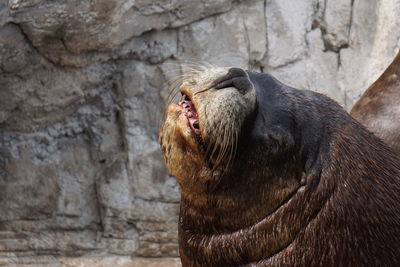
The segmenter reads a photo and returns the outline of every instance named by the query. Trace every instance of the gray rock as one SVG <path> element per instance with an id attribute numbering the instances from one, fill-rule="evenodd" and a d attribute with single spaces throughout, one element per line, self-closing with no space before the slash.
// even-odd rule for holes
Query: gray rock
<path id="1" fill-rule="evenodd" d="M 9 2 L 10 14 L 12 20 L 21 25 L 25 33 L 34 46 L 48 59 L 54 63 L 64 65 L 83 65 L 91 58 L 86 57 L 82 58 L 82 54 L 91 54 L 111 51 L 128 40 L 150 31 L 178 27 L 211 15 L 224 12 L 230 9 L 232 0 L 213 1 L 209 0 L 200 2 L 187 0 L 183 1 L 160 1 L 152 3 L 147 1 L 98 0 L 94 2 L 80 1 L 71 1 L 67 3 L 63 1 L 33 1 L 15 0 Z"/>
<path id="2" fill-rule="evenodd" d="M 35 65 L 39 63 L 39 58 L 37 54 L 31 46 L 29 45 L 19 27 L 15 24 L 10 23 L 0 28 L 0 36 L 2 36 L 0 43 L 0 72 L 5 73 L 21 72 L 30 65 Z"/>
<path id="3" fill-rule="evenodd" d="M 346 92 L 346 105 L 348 109 L 354 104 L 369 85 L 376 80 L 393 59 L 398 51 L 399 47 L 400 32 L 398 30 L 398 17 L 400 13 L 400 1 L 384 1 L 380 2 L 374 1 L 355 1 L 353 9 L 353 21 L 350 33 L 350 48 L 340 50 L 341 66 L 338 75 L 339 86 Z"/>
<path id="4" fill-rule="evenodd" d="M 86 1 L 0 0 L 0 266 L 148 266 L 180 266 L 177 260 L 166 259 L 163 263 L 136 257 L 178 257 L 177 223 L 179 208 L 179 186 L 165 168 L 158 144 L 158 132 L 166 104 L 173 99 L 179 85 L 179 75 L 188 70 L 210 66 L 234 66 L 269 72 L 285 83 L 297 88 L 315 90 L 331 97 L 349 109 L 367 87 L 387 66 L 399 49 L 400 0 L 381 1 L 321 0 L 254 0 L 182 1 L 106 0 Z"/>
<path id="5" fill-rule="evenodd" d="M 135 196 L 143 199 L 168 201 L 177 202 L 179 198 L 176 184 L 165 169 L 158 142 L 158 130 L 163 117 L 165 104 L 164 100 L 160 96 L 166 85 L 162 71 L 159 67 L 136 61 L 123 62 L 121 66 L 123 72 L 122 89 L 126 97 L 124 99 L 124 123 L 126 126 L 125 138 L 128 151 L 128 166 L 134 185 Z"/>
<path id="6" fill-rule="evenodd" d="M 305 66 L 307 82 L 307 88 L 330 96 L 339 103 L 343 103 L 345 98 L 344 92 L 338 86 L 337 80 L 338 60 L 338 54 L 328 50 L 325 50 L 321 30 L 317 28 L 307 34 L 307 42 L 309 45 L 309 52 L 307 57 Z"/>
<path id="7" fill-rule="evenodd" d="M 324 30 L 324 37 L 326 49 L 331 50 L 338 51 L 340 48 L 347 47 L 349 44 L 350 24 L 352 19 L 352 4 L 353 0 L 338 0 L 334 1 L 330 0 L 326 1 L 326 5 L 324 15 L 324 22 L 326 26 Z"/>
<path id="8" fill-rule="evenodd" d="M 273 68 L 277 68 L 297 61 L 304 57 L 306 52 L 306 42 L 305 37 L 307 30 L 311 28 L 313 7 L 311 1 L 305 0 L 294 1 L 286 0 L 267 0 L 265 9 L 267 22 L 268 50 L 268 54 L 267 61 L 269 66 Z"/>

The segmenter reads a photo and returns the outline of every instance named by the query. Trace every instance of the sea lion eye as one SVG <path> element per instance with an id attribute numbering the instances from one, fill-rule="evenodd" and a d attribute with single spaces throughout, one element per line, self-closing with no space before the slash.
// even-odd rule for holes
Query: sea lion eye
<path id="1" fill-rule="evenodd" d="M 230 87 L 235 87 L 241 94 L 245 94 L 247 92 L 252 88 L 252 84 L 249 79 L 247 74 L 243 69 L 237 68 L 231 68 L 226 75 L 219 78 L 214 81 L 210 87 L 210 88 L 221 89 L 222 89 Z"/>

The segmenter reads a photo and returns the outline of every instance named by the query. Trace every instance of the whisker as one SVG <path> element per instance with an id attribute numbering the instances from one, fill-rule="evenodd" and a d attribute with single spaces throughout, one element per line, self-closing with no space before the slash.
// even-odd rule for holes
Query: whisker
<path id="1" fill-rule="evenodd" d="M 184 58 L 182 59 L 177 59 L 182 63 L 182 67 L 190 67 L 194 68 L 194 67 L 203 72 L 210 68 L 211 68 L 215 67 L 210 63 L 206 61 L 198 59 L 199 58 Z"/>
<path id="2" fill-rule="evenodd" d="M 229 130 L 229 139 L 227 140 L 229 143 L 229 154 L 227 156 L 226 170 L 228 170 L 231 166 L 233 154 L 234 148 L 234 143 L 233 141 L 235 133 L 234 132 L 234 123 L 233 121 L 230 125 Z"/>
<path id="3" fill-rule="evenodd" d="M 233 145 L 232 139 L 233 135 L 233 126 L 232 128 L 233 123 L 231 123 L 229 128 L 230 128 L 229 134 L 229 138 L 227 139 L 230 145 L 228 150 L 229 154 L 227 154 L 226 163 L 226 169 L 229 169 L 231 162 L 232 157 Z"/>
<path id="4" fill-rule="evenodd" d="M 190 69 L 186 71 L 183 71 L 182 69 L 182 65 L 181 67 L 176 69 L 172 69 L 164 71 L 165 73 L 178 72 L 182 73 L 182 74 L 191 72 L 196 73 L 197 73 L 200 71 L 196 69 Z"/>
<path id="5" fill-rule="evenodd" d="M 219 157 L 219 162 L 222 162 L 226 155 L 225 155 L 227 151 L 229 145 L 229 141 L 228 139 L 229 137 L 227 133 L 228 133 L 228 126 L 227 128 L 225 124 L 223 138 L 221 147 L 222 147 Z"/>
<path id="6" fill-rule="evenodd" d="M 209 156 L 210 160 L 212 161 L 216 152 L 217 152 L 218 146 L 220 143 L 222 133 L 221 124 L 219 124 L 218 127 L 219 128 L 214 130 L 217 130 L 214 132 L 219 134 L 218 135 L 214 143 L 210 143 L 207 148 L 206 152 L 207 156 L 212 146 L 212 151 L 210 155 Z M 215 164 L 213 164 L 213 172 L 216 169 L 217 165 Z"/>
<path id="7" fill-rule="evenodd" d="M 179 92 L 179 87 L 174 87 L 169 93 L 167 98 L 167 102 L 169 103 L 173 102 L 173 98 L 174 100 L 175 98 Z"/>
<path id="8" fill-rule="evenodd" d="M 164 83 L 169 84 L 176 82 L 177 80 L 181 80 L 183 81 L 184 79 L 192 77 L 192 75 L 188 74 L 180 74 L 182 75 L 177 75 L 171 78 Z"/>
<path id="9" fill-rule="evenodd" d="M 231 125 L 232 137 L 231 144 L 231 149 L 228 163 L 228 167 L 230 167 L 233 162 L 234 159 L 236 154 L 237 147 L 237 143 L 238 137 L 237 130 L 235 131 L 234 121 Z"/>
<path id="10" fill-rule="evenodd" d="M 208 87 L 204 89 L 196 92 L 193 94 L 196 95 L 202 93 L 211 89 L 211 87 Z"/>
<path id="11" fill-rule="evenodd" d="M 182 80 L 179 79 L 177 80 L 172 84 L 170 86 L 168 89 L 169 93 L 167 99 L 167 101 L 168 103 L 172 101 L 172 100 L 176 95 L 179 91 L 179 86 L 178 86 L 181 82 L 182 84 Z"/>
<path id="12" fill-rule="evenodd" d="M 226 160 L 226 155 L 229 148 L 229 133 L 228 126 L 227 128 L 225 124 L 224 126 L 223 129 L 223 138 L 219 145 L 220 145 L 220 150 L 216 160 L 216 166 L 218 166 L 222 163 L 225 158 Z M 224 169 L 223 170 L 224 172 Z"/>

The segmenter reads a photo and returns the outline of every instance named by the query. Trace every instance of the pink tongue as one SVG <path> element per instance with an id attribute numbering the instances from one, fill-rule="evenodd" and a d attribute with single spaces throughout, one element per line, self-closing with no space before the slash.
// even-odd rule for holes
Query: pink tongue
<path id="1" fill-rule="evenodd" d="M 180 105 L 186 109 L 187 113 L 187 115 L 191 129 L 197 134 L 200 134 L 200 129 L 195 128 L 194 125 L 196 122 L 198 126 L 198 116 L 196 111 L 195 110 L 194 106 L 191 101 L 185 100 L 183 100 L 179 102 L 179 106 Z"/>

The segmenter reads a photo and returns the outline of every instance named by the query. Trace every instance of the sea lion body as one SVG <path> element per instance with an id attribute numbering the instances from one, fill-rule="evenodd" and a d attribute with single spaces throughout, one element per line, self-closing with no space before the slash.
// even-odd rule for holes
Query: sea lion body
<path id="1" fill-rule="evenodd" d="M 240 265 L 263 266 L 400 266 L 400 157 L 349 115 L 336 103 L 327 97 L 310 91 L 303 91 L 285 86 L 268 74 L 252 72 L 235 68 L 214 70 L 210 75 L 203 73 L 182 84 L 181 91 L 195 108 L 179 104 L 170 104 L 166 119 L 160 133 L 160 142 L 167 166 L 180 184 L 181 194 L 181 208 L 179 222 L 179 236 L 180 254 L 183 266 L 236 266 Z M 197 112 L 200 128 L 197 134 L 188 118 L 190 112 Z"/>
<path id="2" fill-rule="evenodd" d="M 365 92 L 353 107 L 350 114 L 375 134 L 382 139 L 392 148 L 400 154 L 400 51 L 393 61 L 383 73 Z"/>

